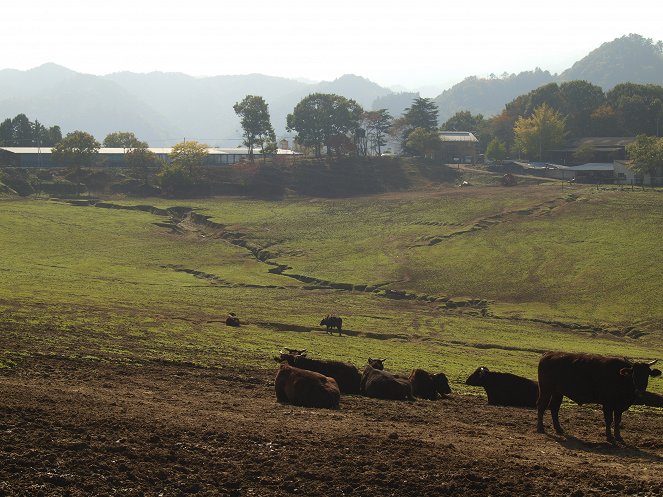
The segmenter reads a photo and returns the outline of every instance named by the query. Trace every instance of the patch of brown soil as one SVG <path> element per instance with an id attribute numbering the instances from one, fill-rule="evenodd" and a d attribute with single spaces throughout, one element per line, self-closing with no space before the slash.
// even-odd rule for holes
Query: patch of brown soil
<path id="1" fill-rule="evenodd" d="M 572 436 L 539 435 L 535 431 L 535 411 L 487 406 L 482 398 L 457 396 L 442 401 L 392 402 L 353 396 L 342 397 L 340 410 L 316 410 L 277 404 L 273 388 L 274 370 L 206 369 L 169 364 L 152 364 L 141 367 L 48 358 L 26 361 L 17 368 L 0 373 L 0 496 L 100 495 L 153 496 L 205 495 L 254 496 L 312 495 L 338 496 L 527 495 L 663 495 L 663 416 L 660 411 L 626 412 L 623 433 L 628 446 L 613 447 L 603 441 L 602 414 L 593 408 L 564 408 L 561 421 Z"/>

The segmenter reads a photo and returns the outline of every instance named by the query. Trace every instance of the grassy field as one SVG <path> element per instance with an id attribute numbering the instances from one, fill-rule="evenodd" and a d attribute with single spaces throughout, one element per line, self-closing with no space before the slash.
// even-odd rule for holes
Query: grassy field
<path id="1" fill-rule="evenodd" d="M 233 198 L 183 200 L 145 199 L 110 199 L 118 205 L 150 204 L 162 209 L 188 206 L 217 224 L 205 226 L 184 222 L 178 233 L 162 225 L 169 218 L 141 211 L 80 206 L 45 200 L 0 200 L 0 365 L 11 366 L 26 356 L 45 354 L 119 362 L 175 361 L 210 366 L 226 363 L 274 367 L 273 357 L 281 346 L 308 348 L 312 355 L 350 360 L 361 366 L 368 356 L 387 357 L 390 368 L 404 372 L 416 366 L 447 372 L 455 391 L 477 391 L 464 385 L 465 378 L 479 365 L 535 378 L 539 353 L 551 349 L 589 351 L 638 358 L 662 358 L 663 272 L 660 255 L 663 196 L 656 192 L 621 192 L 539 185 L 513 188 L 448 189 L 336 200 L 302 198 L 272 202 Z M 327 336 L 316 324 L 330 311 L 343 316 L 349 336 Z M 236 311 L 247 325 L 236 330 L 222 324 L 228 311 Z M 652 381 L 651 390 L 663 392 L 662 381 Z"/>

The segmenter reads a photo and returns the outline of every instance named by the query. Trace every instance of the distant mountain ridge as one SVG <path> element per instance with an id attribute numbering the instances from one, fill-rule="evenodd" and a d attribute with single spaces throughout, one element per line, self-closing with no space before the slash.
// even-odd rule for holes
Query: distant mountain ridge
<path id="1" fill-rule="evenodd" d="M 545 84 L 575 80 L 585 80 L 601 87 L 606 91 L 623 82 L 663 84 L 663 41 L 654 42 L 636 34 L 631 34 L 603 44 L 559 75 L 553 75 L 538 68 L 534 70 L 510 75 L 500 78 L 483 78 L 469 77 L 445 91 L 434 99 L 439 109 L 439 119 L 443 122 L 460 110 L 469 110 L 474 114 L 480 113 L 487 117 L 498 113 L 503 109 L 504 105 L 520 95 L 525 94 Z"/>
<path id="2" fill-rule="evenodd" d="M 241 144 L 241 128 L 232 106 L 248 94 L 260 95 L 267 101 L 275 130 L 279 138 L 286 135 L 285 124 L 286 116 L 302 98 L 314 92 L 336 93 L 355 100 L 367 109 L 387 108 L 397 118 L 418 94 L 405 92 L 397 93 L 360 76 L 344 75 L 334 81 L 314 83 L 258 74 L 198 78 L 179 73 L 154 72 L 146 74 L 123 72 L 102 76 L 83 74 L 49 63 L 27 71 L 8 69 L 0 70 L 0 120 L 23 113 L 47 126 L 60 125 L 64 134 L 77 129 L 88 131 L 101 140 L 112 131 L 131 131 L 153 146 L 168 146 L 185 139 L 195 139 L 213 146 L 237 146 Z M 501 77 L 485 78 L 469 77 L 436 97 L 441 123 L 460 110 L 469 110 L 474 114 L 480 113 L 487 117 L 498 113 L 514 98 L 547 83 L 584 79 L 607 90 L 621 82 L 663 84 L 663 44 L 632 34 L 601 45 L 558 76 L 541 69 Z"/>

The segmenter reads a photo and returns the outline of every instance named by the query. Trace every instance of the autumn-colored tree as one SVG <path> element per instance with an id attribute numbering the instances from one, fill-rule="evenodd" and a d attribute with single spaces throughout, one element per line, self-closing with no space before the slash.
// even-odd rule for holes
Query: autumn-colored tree
<path id="1" fill-rule="evenodd" d="M 633 143 L 628 145 L 626 149 L 629 157 L 632 161 L 630 165 L 631 169 L 642 174 L 647 174 L 655 176 L 663 171 L 663 138 L 659 138 L 645 135 L 638 135 Z"/>
<path id="2" fill-rule="evenodd" d="M 565 125 L 564 118 L 547 104 L 543 104 L 535 109 L 531 117 L 526 118 L 522 117 L 518 118 L 514 127 L 515 141 L 515 146 L 529 158 L 536 157 L 541 161 L 545 156 L 545 152 L 558 147 L 563 143 L 565 131 Z"/>
<path id="3" fill-rule="evenodd" d="M 169 155 L 172 163 L 183 168 L 191 178 L 195 177 L 197 172 L 204 164 L 208 154 L 208 145 L 200 143 L 196 141 L 189 141 L 176 144 Z"/>

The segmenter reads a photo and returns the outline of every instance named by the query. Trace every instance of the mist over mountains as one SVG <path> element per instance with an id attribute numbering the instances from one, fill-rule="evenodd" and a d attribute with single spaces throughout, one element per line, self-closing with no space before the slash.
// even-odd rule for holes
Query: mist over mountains
<path id="1" fill-rule="evenodd" d="M 286 116 L 302 98 L 313 92 L 335 93 L 355 100 L 366 109 L 388 108 L 393 116 L 399 116 L 418 94 L 405 92 L 397 93 L 359 76 L 346 74 L 331 82 L 310 83 L 299 80 L 255 74 L 198 78 L 179 73 L 156 72 L 145 74 L 123 72 L 102 76 L 82 74 L 54 64 L 46 64 L 27 71 L 8 69 L 0 71 L 0 118 L 13 117 L 21 112 L 47 126 L 60 125 L 64 133 L 79 129 L 90 132 L 100 141 L 112 131 L 131 131 L 152 146 L 169 146 L 185 138 L 197 140 L 213 146 L 239 146 L 241 142 L 241 128 L 232 106 L 248 94 L 260 95 L 268 102 L 273 125 L 279 139 L 286 135 L 285 124 Z M 507 74 L 485 78 L 469 77 L 435 97 L 441 123 L 460 110 L 469 110 L 474 114 L 481 113 L 486 117 L 500 113 L 505 104 L 517 97 L 547 83 L 584 79 L 607 90 L 622 82 L 663 84 L 663 44 L 633 34 L 605 43 L 558 75 L 539 68 L 517 74 Z"/>

